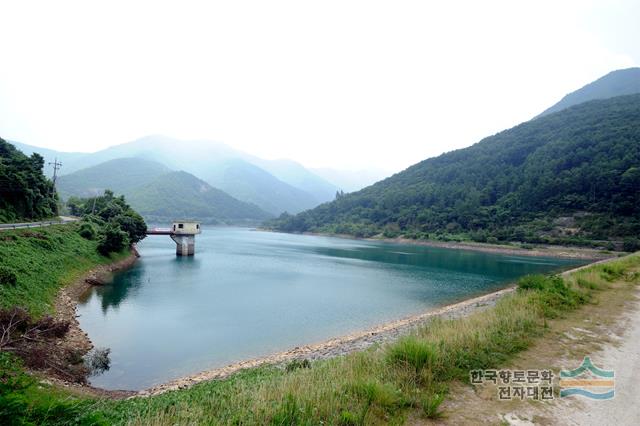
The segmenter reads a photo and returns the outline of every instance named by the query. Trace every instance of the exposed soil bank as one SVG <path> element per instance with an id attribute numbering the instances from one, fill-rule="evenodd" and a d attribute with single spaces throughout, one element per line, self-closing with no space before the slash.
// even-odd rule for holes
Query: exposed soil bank
<path id="1" fill-rule="evenodd" d="M 128 256 L 111 264 L 99 265 L 59 291 L 55 301 L 55 311 L 54 318 L 59 321 L 68 321 L 70 325 L 68 333 L 56 344 L 61 347 L 75 350 L 85 354 L 94 348 L 88 334 L 82 330 L 77 319 L 76 310 L 77 303 L 82 295 L 86 293 L 93 285 L 103 285 L 110 281 L 113 273 L 131 267 L 136 261 L 139 255 L 135 247 L 132 247 Z M 123 396 L 130 396 L 131 392 L 122 392 L 118 391 L 112 392 L 62 380 L 55 377 L 48 377 L 47 380 L 69 388 L 76 388 L 96 395 Z"/>

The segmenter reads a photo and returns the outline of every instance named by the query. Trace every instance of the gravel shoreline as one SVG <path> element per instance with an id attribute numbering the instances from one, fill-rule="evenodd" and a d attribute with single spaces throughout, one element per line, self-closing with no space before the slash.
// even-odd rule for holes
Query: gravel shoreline
<path id="1" fill-rule="evenodd" d="M 544 257 L 595 260 L 612 258 L 617 256 L 618 252 L 606 252 L 601 250 L 589 248 L 548 245 L 534 245 L 530 248 L 526 248 L 510 245 L 502 245 L 474 242 L 450 242 L 430 240 L 417 240 L 399 237 L 397 238 L 361 238 L 343 234 L 327 234 L 306 232 L 301 235 L 306 235 L 321 236 L 364 241 L 393 243 L 442 248 L 473 251 L 488 253 L 503 254 L 521 256 Z"/>
<path id="2" fill-rule="evenodd" d="M 419 314 L 383 324 L 373 328 L 314 344 L 296 347 L 292 349 L 267 356 L 239 362 L 222 367 L 204 371 L 196 374 L 184 377 L 137 392 L 135 397 L 147 397 L 161 394 L 168 391 L 188 388 L 200 382 L 225 378 L 240 370 L 268 364 L 280 364 L 299 359 L 317 360 L 331 358 L 366 349 L 373 345 L 392 341 L 403 335 L 407 334 L 414 328 L 427 323 L 434 318 L 458 318 L 467 316 L 474 312 L 494 306 L 499 299 L 515 290 L 515 285 L 498 291 L 438 308 Z"/>

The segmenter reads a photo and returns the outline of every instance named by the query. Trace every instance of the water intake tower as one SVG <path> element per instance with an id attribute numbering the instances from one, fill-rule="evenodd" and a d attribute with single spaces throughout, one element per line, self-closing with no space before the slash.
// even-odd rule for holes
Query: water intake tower
<path id="1" fill-rule="evenodd" d="M 195 254 L 195 235 L 200 234 L 201 232 L 200 222 L 191 220 L 174 220 L 171 228 L 155 228 L 147 230 L 147 235 L 169 235 L 176 244 L 176 255 L 181 256 L 191 256 Z"/>

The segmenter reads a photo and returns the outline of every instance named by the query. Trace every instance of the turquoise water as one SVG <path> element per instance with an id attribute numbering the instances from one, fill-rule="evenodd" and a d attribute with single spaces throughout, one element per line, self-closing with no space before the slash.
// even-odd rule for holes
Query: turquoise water
<path id="1" fill-rule="evenodd" d="M 111 348 L 111 369 L 91 379 L 93 385 L 111 389 L 141 389 L 182 376 L 342 335 L 501 288 L 521 275 L 562 269 L 578 263 L 574 260 L 509 256 L 458 250 L 312 236 L 281 234 L 238 228 L 209 228 L 197 237 L 195 257 L 175 257 L 175 244 L 166 236 L 150 236 L 138 245 L 141 257 L 134 267 L 115 276 L 113 284 L 94 288 L 78 306 L 80 324 L 97 346 Z"/>

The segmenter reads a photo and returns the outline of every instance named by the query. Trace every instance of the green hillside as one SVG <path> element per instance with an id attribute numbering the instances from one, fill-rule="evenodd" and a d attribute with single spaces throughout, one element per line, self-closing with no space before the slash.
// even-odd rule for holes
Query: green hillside
<path id="1" fill-rule="evenodd" d="M 238 199 L 252 203 L 275 216 L 285 211 L 295 213 L 318 205 L 318 201 L 311 194 L 284 183 L 262 169 L 243 160 L 230 160 L 202 175 L 203 179 L 210 183 L 214 186 L 223 190 Z"/>
<path id="2" fill-rule="evenodd" d="M 107 188 L 119 194 L 126 194 L 135 188 L 147 184 L 166 173 L 170 172 L 169 168 L 159 163 L 139 158 L 121 158 L 105 162 L 92 167 L 85 168 L 71 174 L 61 176 L 57 182 L 57 188 L 60 195 L 63 199 L 73 196 L 87 197 L 102 194 Z"/>
<path id="3" fill-rule="evenodd" d="M 147 184 L 134 189 L 128 192 L 127 197 L 133 207 L 150 222 L 160 222 L 169 221 L 177 217 L 195 218 L 207 223 L 226 223 L 255 222 L 267 219 L 270 215 L 254 205 L 240 201 L 220 190 L 212 187 L 205 182 L 186 172 L 180 171 L 165 174 Z"/>
<path id="4" fill-rule="evenodd" d="M 43 174 L 44 159 L 39 154 L 32 154 L 29 158 L 11 144 L 0 138 L 0 222 L 12 222 L 24 220 L 35 220 L 50 217 L 57 215 L 57 198 L 52 183 Z"/>
<path id="5" fill-rule="evenodd" d="M 387 236 L 403 235 L 415 238 L 436 238 L 443 235 L 460 234 L 481 241 L 494 239 L 539 242 L 580 242 L 584 239 L 635 237 L 640 233 L 640 94 L 585 103 L 520 125 L 485 139 L 475 145 L 420 162 L 404 171 L 364 189 L 295 216 L 284 215 L 271 223 L 275 229 L 292 232 L 316 231 L 368 236 L 382 232 Z"/>
<path id="6" fill-rule="evenodd" d="M 565 96 L 557 103 L 543 112 L 538 116 L 542 116 L 557 112 L 572 106 L 593 100 L 610 98 L 620 96 L 640 93 L 640 68 L 630 68 L 611 72 L 597 80 Z"/>

